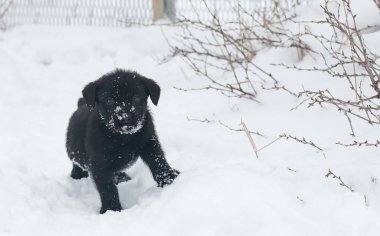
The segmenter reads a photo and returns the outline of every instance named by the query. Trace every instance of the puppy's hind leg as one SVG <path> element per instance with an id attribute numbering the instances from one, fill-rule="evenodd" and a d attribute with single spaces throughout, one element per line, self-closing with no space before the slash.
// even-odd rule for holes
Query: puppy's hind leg
<path id="1" fill-rule="evenodd" d="M 73 168 L 70 175 L 72 177 L 70 178 L 76 179 L 87 178 L 88 176 L 88 171 L 84 170 L 80 167 L 75 164 L 73 164 Z"/>

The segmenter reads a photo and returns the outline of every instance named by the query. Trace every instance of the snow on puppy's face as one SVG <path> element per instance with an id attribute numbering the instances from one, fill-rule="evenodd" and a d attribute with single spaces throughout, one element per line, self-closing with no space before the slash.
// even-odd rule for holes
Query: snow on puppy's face
<path id="1" fill-rule="evenodd" d="M 132 77 L 132 80 L 128 81 L 122 79 L 118 76 L 109 83 L 106 84 L 99 88 L 98 95 L 98 111 L 101 118 L 109 129 L 117 133 L 124 134 L 131 134 L 135 133 L 142 128 L 144 122 L 146 109 L 147 109 L 147 101 L 148 95 L 145 91 L 144 87 L 135 81 L 136 79 Z"/>
<path id="2" fill-rule="evenodd" d="M 147 99 L 149 96 L 154 104 L 157 105 L 160 93 L 160 88 L 154 81 L 146 78 L 134 72 L 119 70 L 103 76 L 98 80 L 87 85 L 83 91 L 83 95 L 87 105 L 95 110 L 99 113 L 101 119 L 112 132 L 122 134 L 133 134 L 137 132 L 143 127 L 145 119 L 145 114 L 147 110 Z"/>

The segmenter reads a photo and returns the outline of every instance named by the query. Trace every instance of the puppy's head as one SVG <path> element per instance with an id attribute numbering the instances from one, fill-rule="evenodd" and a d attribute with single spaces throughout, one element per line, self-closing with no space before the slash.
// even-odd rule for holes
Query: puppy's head
<path id="1" fill-rule="evenodd" d="M 147 109 L 147 99 L 150 98 L 154 105 L 157 105 L 160 95 L 160 87 L 152 80 L 144 77 L 135 72 L 120 70 L 119 69 L 101 77 L 100 79 L 87 85 L 82 92 L 86 105 L 92 109 L 96 107 L 102 120 L 111 131 L 115 133 L 126 134 L 133 134 L 140 130 L 143 126 Z"/>

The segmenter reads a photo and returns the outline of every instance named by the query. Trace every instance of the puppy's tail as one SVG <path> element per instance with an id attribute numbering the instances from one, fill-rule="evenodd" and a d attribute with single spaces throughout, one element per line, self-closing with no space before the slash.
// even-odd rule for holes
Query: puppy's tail
<path id="1" fill-rule="evenodd" d="M 78 107 L 79 108 L 84 105 L 85 105 L 85 101 L 84 98 L 79 98 L 77 105 Z"/>

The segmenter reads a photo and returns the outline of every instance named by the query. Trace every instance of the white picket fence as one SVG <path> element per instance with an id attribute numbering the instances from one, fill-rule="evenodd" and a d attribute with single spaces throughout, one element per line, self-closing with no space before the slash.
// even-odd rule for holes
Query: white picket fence
<path id="1" fill-rule="evenodd" d="M 125 25 L 124 21 L 131 20 L 144 24 L 148 24 L 152 22 L 152 0 L 75 0 L 14 0 L 12 5 L 4 16 L 4 21 L 7 26 L 11 26 L 23 24 L 39 24 L 62 25 L 89 25 L 102 26 L 121 27 Z"/>
<path id="2" fill-rule="evenodd" d="M 239 5 L 247 12 L 269 12 L 275 7 L 274 0 L 176 0 L 176 9 L 175 13 L 177 18 L 183 17 L 194 20 L 199 19 L 203 21 L 208 21 L 212 20 L 212 16 L 209 12 L 216 13 L 221 20 L 226 22 L 236 20 L 237 16 L 236 11 Z M 309 5 L 312 0 L 275 0 L 280 4 L 282 8 L 287 9 L 291 9 L 295 5 Z"/>
<path id="3" fill-rule="evenodd" d="M 177 18 L 184 17 L 188 18 L 201 17 L 202 20 L 210 20 L 210 15 L 205 4 L 210 8 L 217 11 L 220 17 L 227 20 L 233 17 L 235 8 L 238 2 L 247 10 L 260 8 L 267 9 L 273 1 L 270 0 L 0 0 L 0 16 L 9 1 L 13 3 L 6 13 L 2 20 L 3 25 L 10 27 L 23 24 L 75 25 L 83 25 L 115 27 L 125 27 L 132 24 L 152 24 L 158 19 L 164 16 L 173 21 Z M 284 6 L 288 5 L 290 6 L 295 3 L 300 4 L 305 4 L 308 0 L 283 0 Z"/>

